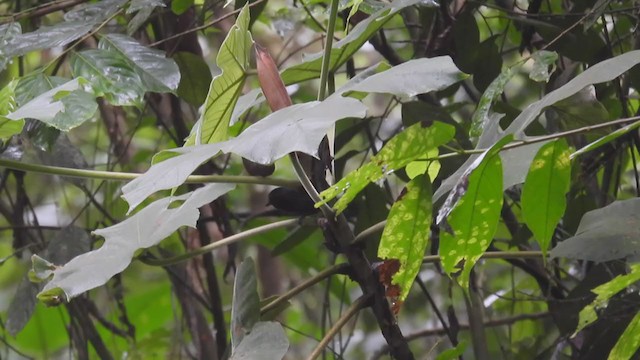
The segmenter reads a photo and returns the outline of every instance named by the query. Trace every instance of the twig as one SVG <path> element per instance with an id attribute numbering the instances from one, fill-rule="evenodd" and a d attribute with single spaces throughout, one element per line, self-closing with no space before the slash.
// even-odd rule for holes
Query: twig
<path id="1" fill-rule="evenodd" d="M 272 230 L 299 224 L 300 220 L 298 219 L 290 219 L 268 224 L 248 230 L 242 232 L 202 247 L 170 258 L 152 259 L 142 257 L 138 258 L 145 264 L 155 266 L 166 266 L 178 263 L 209 252 L 221 247 L 229 245 Z"/>
<path id="2" fill-rule="evenodd" d="M 539 258 L 543 257 L 542 251 L 494 251 L 492 252 L 485 252 L 481 257 L 481 259 L 502 259 L 535 258 Z M 422 262 L 423 264 L 440 262 L 442 258 L 438 255 L 431 255 L 429 256 L 424 256 Z"/>
<path id="3" fill-rule="evenodd" d="M 373 294 L 368 294 L 362 296 L 355 301 L 336 322 L 328 331 L 321 341 L 307 358 L 307 360 L 314 360 L 318 358 L 322 353 L 324 349 L 335 335 L 337 334 L 346 323 L 362 309 L 367 306 Z"/>
<path id="4" fill-rule="evenodd" d="M 527 320 L 536 320 L 545 318 L 551 315 L 549 312 L 539 312 L 541 313 L 524 314 L 496 320 L 491 320 L 484 322 L 484 327 L 496 327 L 506 325 L 510 325 L 517 322 Z M 409 334 L 405 337 L 407 341 L 417 340 L 425 337 L 438 336 L 442 336 L 446 334 L 446 330 L 443 328 L 435 328 L 431 329 L 425 329 Z M 378 350 L 372 358 L 372 360 L 378 359 L 380 358 L 389 351 L 388 346 L 384 345 L 381 349 Z M 459 330 L 469 330 L 469 324 L 459 324 Z"/>
<path id="5" fill-rule="evenodd" d="M 2 16 L 8 18 L 5 20 L 1 20 L 0 25 L 4 24 L 18 21 L 25 18 L 34 18 L 44 16 L 54 12 L 55 12 L 89 1 L 87 0 L 66 0 L 68 1 L 52 2 L 48 3 L 38 6 L 13 14 Z"/>
<path id="6" fill-rule="evenodd" d="M 322 271 L 281 295 L 273 301 L 264 306 L 260 311 L 262 315 L 272 310 L 277 308 L 303 291 L 311 287 L 325 279 L 333 275 L 343 273 L 348 269 L 348 264 L 343 263 L 332 266 Z"/>
<path id="7" fill-rule="evenodd" d="M 237 9 L 211 21 L 207 23 L 200 26 L 194 27 L 180 33 L 176 34 L 155 42 L 148 45 L 150 47 L 154 47 L 164 42 L 178 38 L 190 33 L 198 31 L 203 30 L 220 22 L 226 19 L 239 13 L 243 9 Z M 249 4 L 249 8 L 259 5 L 267 0 L 258 0 Z"/>
<path id="8" fill-rule="evenodd" d="M 92 170 L 33 164 L 0 158 L 0 167 L 16 170 L 62 176 L 68 177 L 92 179 L 120 181 L 129 181 L 137 178 L 144 174 L 121 172 Z M 219 183 L 256 184 L 291 187 L 295 187 L 299 185 L 298 181 L 282 179 L 248 176 L 212 175 L 190 175 L 184 183 Z"/>

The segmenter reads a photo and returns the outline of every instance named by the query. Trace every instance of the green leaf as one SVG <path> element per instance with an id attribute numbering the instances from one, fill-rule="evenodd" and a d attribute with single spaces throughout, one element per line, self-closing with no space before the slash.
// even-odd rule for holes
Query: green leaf
<path id="1" fill-rule="evenodd" d="M 53 270 L 53 277 L 38 296 L 41 300 L 53 303 L 57 301 L 68 300 L 87 291 L 105 284 L 111 277 L 125 270 L 128 266 L 137 250 L 152 247 L 170 235 L 182 226 L 194 227 L 199 216 L 199 208 L 231 190 L 236 186 L 229 184 L 211 184 L 184 195 L 164 198 L 153 202 L 136 214 L 113 226 L 104 229 L 94 230 L 94 234 L 105 238 L 104 244 L 99 248 L 76 257 L 64 265 Z M 175 207 L 171 206 L 175 202 L 181 202 L 181 206 Z"/>
<path id="2" fill-rule="evenodd" d="M 24 120 L 14 120 L 4 117 L 15 109 L 16 103 L 15 90 L 19 81 L 13 80 L 0 91 L 0 139 L 5 140 L 12 136 L 21 132 L 24 125 Z"/>
<path id="3" fill-rule="evenodd" d="M 391 208 L 380 242 L 378 250 L 378 257 L 382 259 L 397 259 L 400 263 L 400 268 L 393 277 L 393 283 L 400 287 L 400 301 L 405 300 L 418 273 L 422 264 L 422 260 L 428 243 L 432 218 L 431 184 L 427 176 L 420 175 L 409 182 L 405 190 Z"/>
<path id="4" fill-rule="evenodd" d="M 491 119 L 490 112 L 491 107 L 494 101 L 500 97 L 504 90 L 504 88 L 511 78 L 513 77 L 514 73 L 513 69 L 509 67 L 504 69 L 497 78 L 494 79 L 484 92 L 472 117 L 471 129 L 469 133 L 471 137 L 477 137 L 481 135 Z"/>
<path id="5" fill-rule="evenodd" d="M 72 73 L 75 77 L 81 76 L 85 78 L 89 81 L 96 96 L 104 97 L 111 104 L 117 106 L 135 105 L 141 107 L 143 103 L 145 90 L 143 87 L 141 78 L 131 66 L 128 61 L 117 52 L 97 49 L 91 49 L 80 52 L 75 52 L 71 58 L 70 65 Z"/>
<path id="6" fill-rule="evenodd" d="M 26 118 L 33 118 L 41 121 L 62 131 L 67 131 L 81 124 L 92 117 L 98 109 L 93 95 L 81 90 L 81 83 L 87 81 L 82 78 L 76 78 L 46 92 L 38 96 L 5 117 L 14 120 L 18 120 Z"/>
<path id="7" fill-rule="evenodd" d="M 558 139 L 543 146 L 538 152 L 531 165 L 522 191 L 521 202 L 523 219 L 534 235 L 542 251 L 546 253 L 557 225 L 564 214 L 566 207 L 566 194 L 570 189 L 571 175 L 570 151 L 565 139 Z"/>
<path id="8" fill-rule="evenodd" d="M 201 106 L 205 101 L 207 97 L 206 95 L 210 84 L 212 80 L 211 72 L 207 64 L 202 57 L 189 52 L 178 52 L 173 57 L 179 67 L 181 75 L 180 83 L 177 90 L 177 94 L 183 99 L 189 103 L 197 107 Z"/>
<path id="9" fill-rule="evenodd" d="M 468 289 L 470 272 L 477 261 L 487 249 L 491 242 L 497 228 L 503 201 L 502 174 L 502 165 L 499 153 L 502 147 L 512 140 L 512 136 L 507 136 L 495 144 L 478 158 L 473 166 L 462 176 L 438 213 L 437 222 L 443 229 L 440 234 L 440 247 L 439 252 L 443 269 L 450 274 L 456 271 L 456 267 L 460 262 L 464 261 L 463 270 L 457 282 L 465 289 Z"/>
<path id="10" fill-rule="evenodd" d="M 246 5 L 240 13 L 234 25 L 223 42 L 216 58 L 216 62 L 221 71 L 211 82 L 204 106 L 204 113 L 198 124 L 194 128 L 186 141 L 184 146 L 215 143 L 228 139 L 228 129 L 235 105 L 240 97 L 249 66 L 250 52 L 253 41 L 249 29 L 249 9 Z"/>
<path id="11" fill-rule="evenodd" d="M 157 191 L 176 187 L 182 184 L 186 179 L 199 165 L 219 152 L 232 153 L 261 164 L 269 164 L 292 152 L 298 151 L 317 156 L 318 146 L 329 129 L 338 120 L 349 117 L 363 118 L 366 114 L 366 107 L 360 102 L 352 98 L 330 97 L 322 102 L 313 101 L 290 106 L 271 114 L 247 128 L 237 137 L 221 143 L 193 146 L 169 150 L 181 154 L 153 165 L 146 173 L 122 187 L 123 196 L 130 205 L 130 210 L 134 208 L 150 195 Z"/>
<path id="12" fill-rule="evenodd" d="M 179 15 L 180 15 L 187 11 L 194 4 L 194 0 L 174 0 L 172 1 L 171 2 L 171 9 L 174 14 Z"/>
<path id="13" fill-rule="evenodd" d="M 406 7 L 424 3 L 420 0 L 395 0 L 394 2 L 381 9 L 356 25 L 345 38 L 335 43 L 331 51 L 330 58 L 329 71 L 334 72 L 348 60 L 372 36 L 389 20 L 399 11 Z M 320 77 L 323 53 L 318 53 L 308 57 L 306 61 L 302 63 L 288 68 L 282 72 L 281 76 L 284 83 L 288 85 Z M 429 5 L 434 5 L 435 3 L 429 1 Z"/>
<path id="14" fill-rule="evenodd" d="M 631 359 L 640 347 L 640 312 L 637 312 L 632 320 L 618 340 L 609 355 L 608 359 L 613 360 L 620 360 Z"/>
<path id="15" fill-rule="evenodd" d="M 575 235 L 559 243 L 550 253 L 552 258 L 561 257 L 601 262 L 630 257 L 637 257 L 640 253 L 640 228 L 634 224 L 640 223 L 640 197 L 621 201 L 616 201 L 609 205 L 602 208 L 587 212 L 582 218 Z"/>
<path id="16" fill-rule="evenodd" d="M 590 304 L 586 306 L 580 311 L 578 325 L 574 333 L 574 336 L 583 329 L 597 320 L 597 314 L 596 310 L 606 307 L 609 301 L 613 296 L 637 282 L 640 281 L 640 264 L 634 264 L 629 267 L 631 268 L 629 273 L 624 275 L 619 275 L 607 282 L 592 289 L 592 292 L 597 295 L 595 299 Z"/>
<path id="17" fill-rule="evenodd" d="M 42 73 L 37 73 L 20 79 L 15 91 L 16 102 L 18 106 L 22 106 L 36 97 L 69 81 L 69 79 L 59 77 L 42 75 Z"/>
<path id="18" fill-rule="evenodd" d="M 268 360 L 281 360 L 287 352 L 289 347 L 289 342 L 280 323 L 276 322 L 257 322 L 250 333 L 246 335 L 230 356 L 229 360 L 251 360 L 255 359 Z"/>
<path id="19" fill-rule="evenodd" d="M 537 82 L 548 82 L 551 75 L 555 70 L 555 62 L 558 58 L 558 53 L 551 51 L 541 50 L 534 53 L 532 57 L 533 57 L 534 63 L 532 68 L 529 74 L 529 78 Z M 553 67 L 550 72 L 549 66 Z"/>
<path id="20" fill-rule="evenodd" d="M 98 45 L 98 49 L 114 52 L 126 60 L 131 68 L 137 73 L 141 80 L 143 87 L 150 92 L 172 92 L 177 89 L 180 79 L 180 73 L 177 64 L 171 58 L 166 58 L 164 52 L 144 46 L 134 39 L 128 36 L 120 34 L 109 34 L 102 37 Z"/>
<path id="21" fill-rule="evenodd" d="M 446 350 L 439 354 L 438 355 L 435 359 L 436 360 L 444 360 L 457 359 L 461 357 L 464 353 L 467 347 L 468 347 L 468 343 L 465 341 L 461 341 L 456 347 L 449 349 Z"/>
<path id="22" fill-rule="evenodd" d="M 0 26 L 0 67 L 1 71 L 11 58 L 27 54 L 28 52 L 64 46 L 78 39 L 90 31 L 95 26 L 116 13 L 126 0 L 106 0 L 82 6 L 68 12 L 64 16 L 64 21 L 51 26 L 42 26 L 35 31 L 23 34 L 19 22 Z"/>
<path id="23" fill-rule="evenodd" d="M 373 156 L 369 162 L 344 177 L 337 183 L 321 193 L 322 202 L 317 205 L 328 202 L 342 194 L 341 198 L 335 203 L 334 208 L 338 213 L 342 212 L 361 190 L 365 188 L 369 183 L 377 181 L 415 160 L 425 157 L 428 152 L 435 148 L 446 143 L 453 138 L 454 130 L 452 126 L 435 121 L 432 126 L 426 127 L 421 123 L 416 124 L 406 129 L 389 140 L 377 155 Z"/>
<path id="24" fill-rule="evenodd" d="M 231 338 L 232 348 L 235 349 L 246 335 L 251 332 L 253 327 L 260 319 L 260 301 L 257 288 L 257 282 L 254 261 L 249 257 L 242 262 L 238 268 L 235 276 L 233 294 L 231 313 Z"/>
<path id="25" fill-rule="evenodd" d="M 138 30 L 141 25 L 146 21 L 155 9 L 157 7 L 164 7 L 166 6 L 162 0 L 131 0 L 130 4 L 127 10 L 127 14 L 130 14 L 134 12 L 137 12 L 135 16 L 131 19 L 127 25 L 127 34 L 131 36 L 134 32 Z"/>

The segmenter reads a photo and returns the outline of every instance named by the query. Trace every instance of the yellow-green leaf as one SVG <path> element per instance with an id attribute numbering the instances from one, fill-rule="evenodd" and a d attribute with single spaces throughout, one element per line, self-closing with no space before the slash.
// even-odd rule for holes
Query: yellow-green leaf
<path id="1" fill-rule="evenodd" d="M 400 267 L 398 271 L 393 277 L 393 283 L 400 287 L 400 300 L 404 301 L 420 269 L 425 250 L 428 243 L 432 218 L 432 194 L 431 185 L 427 175 L 419 175 L 407 184 L 406 191 L 394 204 L 391 209 L 381 239 L 378 250 L 378 257 L 385 259 L 399 259 Z"/>
<path id="2" fill-rule="evenodd" d="M 319 194 L 323 201 L 317 204 L 318 206 L 335 198 L 343 192 L 342 196 L 333 207 L 338 213 L 342 212 L 361 190 L 365 188 L 369 183 L 377 181 L 417 159 L 424 158 L 428 152 L 446 143 L 453 138 L 455 130 L 451 125 L 437 122 L 427 128 L 421 123 L 416 124 L 399 133 L 384 146 L 377 155 L 373 156 L 370 161 L 358 169 L 350 173 L 333 186 Z"/>
<path id="3" fill-rule="evenodd" d="M 586 306 L 580 311 L 578 325 L 574 335 L 598 319 L 596 310 L 607 306 L 609 299 L 629 286 L 639 281 L 640 281 L 640 264 L 632 264 L 630 273 L 624 275 L 620 275 L 608 282 L 598 286 L 591 291 L 597 295 L 597 296 L 592 303 Z M 636 320 L 635 318 L 632 322 Z"/>
<path id="4" fill-rule="evenodd" d="M 640 347 L 640 312 L 638 312 L 632 320 L 618 340 L 608 357 L 609 360 L 622 360 L 631 359 Z"/>
<path id="5" fill-rule="evenodd" d="M 15 89 L 18 83 L 15 79 L 5 86 L 0 92 L 0 139 L 6 139 L 16 134 L 21 132 L 24 124 L 24 120 L 15 120 L 9 119 L 5 116 L 14 110 L 16 106 L 15 95 Z"/>
<path id="6" fill-rule="evenodd" d="M 522 209 L 523 219 L 533 234 L 545 255 L 556 227 L 563 215 L 566 208 L 566 200 L 565 196 L 569 189 L 571 178 L 570 151 L 565 139 L 559 139 L 548 143 L 540 148 L 530 167 L 522 192 Z"/>
<path id="7" fill-rule="evenodd" d="M 213 78 L 205 103 L 202 117 L 194 127 L 185 143 L 185 146 L 214 143 L 227 140 L 228 136 L 229 123 L 239 96 L 240 97 L 249 66 L 250 52 L 253 40 L 249 31 L 249 10 L 246 5 L 240 13 L 235 24 L 231 29 L 222 44 L 216 59 L 216 63 L 221 70 L 220 74 Z"/>

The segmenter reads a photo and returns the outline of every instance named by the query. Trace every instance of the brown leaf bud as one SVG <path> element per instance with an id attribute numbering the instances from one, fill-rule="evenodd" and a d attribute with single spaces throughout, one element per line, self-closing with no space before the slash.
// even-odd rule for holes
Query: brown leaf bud
<path id="1" fill-rule="evenodd" d="M 256 44 L 255 46 L 256 52 L 257 72 L 261 88 L 266 99 L 272 111 L 276 111 L 289 106 L 292 104 L 290 96 L 289 96 L 273 59 L 266 49 L 263 48 Z"/>

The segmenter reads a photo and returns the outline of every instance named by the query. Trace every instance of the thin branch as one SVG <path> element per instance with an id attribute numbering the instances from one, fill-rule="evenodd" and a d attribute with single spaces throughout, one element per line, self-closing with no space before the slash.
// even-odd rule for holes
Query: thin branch
<path id="1" fill-rule="evenodd" d="M 164 42 L 178 38 L 190 33 L 199 31 L 210 27 L 226 19 L 239 13 L 243 9 L 237 9 L 211 21 L 207 23 L 200 26 L 194 27 L 182 32 L 165 38 L 161 40 L 155 42 L 148 45 L 150 47 L 154 47 Z M 267 0 L 258 0 L 249 4 L 249 8 L 260 5 Z"/>
<path id="2" fill-rule="evenodd" d="M 40 5 L 14 14 L 5 15 L 1 16 L 8 18 L 0 21 L 0 25 L 4 24 L 18 21 L 25 18 L 35 18 L 47 15 L 51 13 L 59 11 L 88 1 L 89 0 L 65 0 L 67 1 L 52 2 Z"/>
<path id="3" fill-rule="evenodd" d="M 362 231 L 358 234 L 356 236 L 353 242 L 353 244 L 357 244 L 361 242 L 367 238 L 369 236 L 379 232 L 383 230 L 386 225 L 387 221 L 388 220 L 384 220 Z"/>
<path id="4" fill-rule="evenodd" d="M 361 310 L 367 306 L 373 294 L 367 294 L 369 295 L 364 295 L 357 299 L 336 322 L 328 331 L 321 341 L 307 358 L 307 360 L 315 360 L 321 355 L 325 348 L 336 334 L 345 326 L 347 322 Z"/>
<path id="5" fill-rule="evenodd" d="M 144 174 L 108 171 L 103 171 L 72 168 L 25 163 L 7 159 L 0 158 L 0 167 L 16 170 L 69 177 L 80 178 L 104 180 L 121 181 L 128 181 L 133 180 Z M 184 183 L 219 183 L 256 184 L 291 187 L 295 187 L 299 185 L 298 181 L 284 179 L 247 176 L 209 175 L 190 175 Z"/>
<path id="6" fill-rule="evenodd" d="M 206 253 L 210 252 L 218 248 L 229 245 L 272 230 L 299 224 L 300 220 L 298 219 L 289 219 L 273 223 L 268 224 L 248 230 L 242 232 L 194 250 L 171 258 L 151 259 L 142 257 L 138 258 L 145 264 L 155 266 L 166 266 L 176 264 Z"/>
<path id="7" fill-rule="evenodd" d="M 543 136 L 534 137 L 524 140 L 519 140 L 506 145 L 499 151 L 503 151 L 523 146 L 569 136 L 597 130 L 613 126 L 640 121 L 640 116 L 632 116 L 634 117 L 623 118 L 600 124 L 587 126 L 576 129 L 565 131 Z M 482 153 L 489 149 L 475 149 L 471 150 L 461 150 L 436 157 L 424 159 L 425 161 L 440 160 L 453 157 L 477 154 Z"/>
<path id="8" fill-rule="evenodd" d="M 520 321 L 543 319 L 552 315 L 548 312 L 538 312 L 540 313 L 524 314 L 496 320 L 484 321 L 484 327 L 495 327 L 513 324 Z M 433 328 L 431 329 L 425 329 L 409 334 L 405 337 L 407 341 L 411 341 L 420 339 L 426 337 L 446 335 L 446 330 L 443 328 Z M 388 345 L 385 345 L 376 352 L 372 359 L 378 359 L 389 352 Z M 469 324 L 459 324 L 459 330 L 469 330 L 470 328 Z"/>
<path id="9" fill-rule="evenodd" d="M 261 315 L 263 315 L 272 310 L 277 308 L 303 291 L 311 287 L 325 279 L 333 275 L 338 274 L 345 273 L 349 266 L 345 263 L 341 263 L 332 266 L 322 271 L 281 295 L 273 301 L 264 306 L 260 311 Z"/>
<path id="10" fill-rule="evenodd" d="M 481 257 L 481 259 L 513 259 L 536 258 L 543 258 L 543 251 L 494 251 L 492 252 L 485 252 Z M 432 263 L 436 263 L 441 261 L 441 257 L 437 255 L 424 256 L 422 262 L 423 264 Z"/>

